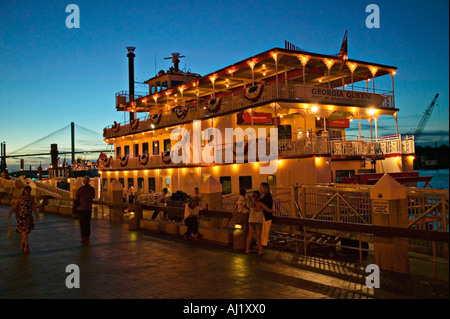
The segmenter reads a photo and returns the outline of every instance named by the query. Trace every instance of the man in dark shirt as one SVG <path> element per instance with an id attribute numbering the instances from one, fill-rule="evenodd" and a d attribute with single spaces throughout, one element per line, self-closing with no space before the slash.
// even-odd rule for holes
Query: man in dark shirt
<path id="1" fill-rule="evenodd" d="M 263 210 L 264 217 L 262 226 L 261 239 L 262 246 L 267 246 L 268 244 L 269 234 L 273 217 L 273 214 L 269 211 Z M 270 209 L 272 210 L 273 208 L 273 199 L 270 191 L 270 187 L 268 183 L 264 182 L 260 184 L 260 189 L 261 195 L 260 202 L 262 203 Z"/>
<path id="2" fill-rule="evenodd" d="M 86 175 L 83 179 L 84 185 L 77 190 L 75 204 L 76 212 L 79 216 L 80 229 L 81 233 L 81 242 L 85 243 L 89 241 L 90 233 L 91 214 L 92 208 L 92 204 L 95 197 L 95 189 L 90 184 L 90 177 Z"/>

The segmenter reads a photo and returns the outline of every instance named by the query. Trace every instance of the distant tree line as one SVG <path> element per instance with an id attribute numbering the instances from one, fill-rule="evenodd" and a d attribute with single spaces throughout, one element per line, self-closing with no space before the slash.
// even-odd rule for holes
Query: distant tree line
<path id="1" fill-rule="evenodd" d="M 416 146 L 415 151 L 414 169 L 449 169 L 449 145 L 442 145 L 438 147 L 426 146 L 427 147 Z"/>

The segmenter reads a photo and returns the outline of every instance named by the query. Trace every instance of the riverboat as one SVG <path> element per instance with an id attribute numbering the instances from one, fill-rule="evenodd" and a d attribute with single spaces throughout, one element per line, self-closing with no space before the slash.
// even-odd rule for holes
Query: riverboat
<path id="1" fill-rule="evenodd" d="M 414 136 L 401 136 L 398 131 L 397 115 L 400 109 L 395 105 L 394 82 L 397 67 L 378 63 L 350 59 L 340 56 L 307 52 L 287 44 L 284 48 L 273 48 L 249 57 L 203 76 L 179 69 L 180 53 L 172 53 L 173 67 L 147 80 L 148 92 L 140 93 L 134 92 L 134 47 L 128 47 L 130 90 L 116 93 L 116 111 L 124 113 L 124 121 L 104 128 L 104 142 L 113 146 L 114 152 L 98 159 L 102 190 L 106 190 L 115 178 L 127 189 L 131 186 L 143 193 L 160 192 L 166 187 L 171 192 L 181 191 L 191 193 L 211 176 L 221 183 L 223 194 L 237 194 L 241 188 L 257 188 L 262 181 L 278 186 L 325 183 L 339 183 L 344 178 L 363 173 L 390 173 L 412 171 L 414 156 Z M 378 136 L 379 120 L 387 121 L 386 126 L 396 127 L 389 136 Z M 370 125 L 369 136 L 363 136 L 362 125 Z M 376 87 L 378 82 L 390 85 L 387 90 Z M 352 120 L 357 135 L 349 134 Z M 232 139 L 226 139 L 227 129 L 232 129 Z"/>

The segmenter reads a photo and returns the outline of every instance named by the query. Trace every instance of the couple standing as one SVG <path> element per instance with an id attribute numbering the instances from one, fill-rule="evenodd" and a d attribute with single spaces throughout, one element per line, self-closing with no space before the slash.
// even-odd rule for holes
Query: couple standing
<path id="1" fill-rule="evenodd" d="M 238 207 L 238 212 L 249 212 L 249 233 L 247 238 L 246 253 L 250 252 L 251 243 L 253 239 L 253 235 L 256 234 L 258 254 L 263 254 L 263 247 L 268 245 L 269 234 L 273 217 L 277 212 L 273 210 L 273 199 L 270 191 L 270 187 L 268 183 L 264 182 L 260 184 L 260 190 L 253 191 L 252 195 L 247 198 L 245 197 L 246 193 L 245 189 L 241 190 L 237 205 Z"/>

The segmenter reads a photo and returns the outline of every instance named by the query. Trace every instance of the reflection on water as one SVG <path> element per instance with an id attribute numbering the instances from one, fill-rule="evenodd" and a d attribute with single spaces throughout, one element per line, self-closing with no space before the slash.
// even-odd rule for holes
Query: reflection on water
<path id="1" fill-rule="evenodd" d="M 449 169 L 443 169 L 439 170 L 418 170 L 419 174 L 419 176 L 432 176 L 432 178 L 430 182 L 430 184 L 433 188 L 434 189 L 449 189 Z M 418 183 L 417 187 L 423 187 L 425 183 Z"/>

